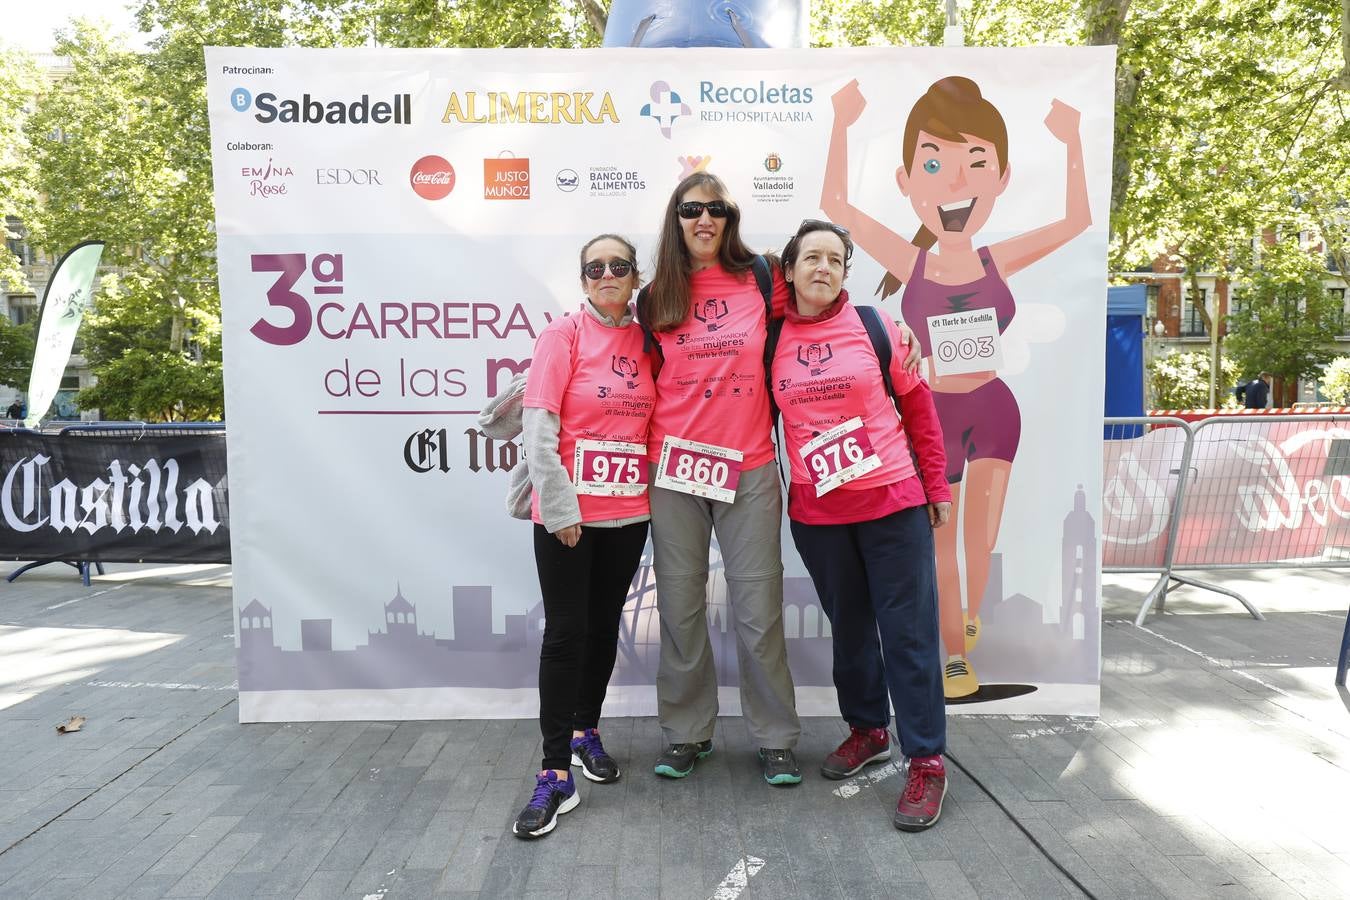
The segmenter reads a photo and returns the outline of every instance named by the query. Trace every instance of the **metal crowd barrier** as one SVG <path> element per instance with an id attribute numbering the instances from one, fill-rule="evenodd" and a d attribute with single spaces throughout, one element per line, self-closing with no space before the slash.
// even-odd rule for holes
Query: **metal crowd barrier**
<path id="1" fill-rule="evenodd" d="M 1350 415 L 1218 416 L 1191 423 L 1172 416 L 1106 418 L 1103 512 L 1103 572 L 1159 572 L 1159 579 L 1144 598 L 1135 620 L 1141 626 L 1154 606 L 1162 610 L 1168 592 L 1184 584 L 1224 594 L 1240 602 L 1255 619 L 1264 617 L 1240 592 L 1177 574 L 1177 570 L 1350 567 Z"/>
<path id="2" fill-rule="evenodd" d="M 98 422 L 67 425 L 59 429 L 59 434 L 87 437 L 109 437 L 138 439 L 149 434 L 157 436 L 172 436 L 195 435 L 226 432 L 225 422 L 191 422 L 169 423 L 119 422 Z"/>

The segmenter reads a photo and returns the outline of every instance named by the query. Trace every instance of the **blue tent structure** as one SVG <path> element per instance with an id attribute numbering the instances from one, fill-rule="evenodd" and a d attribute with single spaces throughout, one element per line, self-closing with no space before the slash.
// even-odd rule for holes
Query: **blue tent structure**
<path id="1" fill-rule="evenodd" d="M 1143 341 L 1145 336 L 1146 290 L 1144 285 L 1108 287 L 1105 371 L 1105 392 L 1104 415 L 1109 416 L 1142 416 L 1144 412 L 1144 380 Z M 1136 429 L 1107 429 L 1107 438 L 1134 437 L 1143 432 L 1141 426 Z"/>

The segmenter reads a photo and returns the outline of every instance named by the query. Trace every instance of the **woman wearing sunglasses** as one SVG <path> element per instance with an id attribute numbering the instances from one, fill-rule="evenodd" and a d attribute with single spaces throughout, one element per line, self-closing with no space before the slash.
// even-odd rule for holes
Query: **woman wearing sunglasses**
<path id="1" fill-rule="evenodd" d="M 894 706 L 900 747 L 911 763 L 893 820 L 897 829 L 921 831 L 937 821 L 945 794 L 945 705 L 940 654 L 933 529 L 946 524 L 952 507 L 943 437 L 929 386 L 900 363 L 899 333 L 885 316 L 874 316 L 891 345 L 887 387 L 863 314 L 873 312 L 852 307 L 842 287 L 854 248 L 846 229 L 824 221 L 805 220 L 783 250 L 782 264 L 792 295 L 772 359 L 772 387 L 783 418 L 785 452 L 790 461 L 788 512 L 794 542 L 809 572 L 832 628 L 835 683 L 841 712 L 851 735 L 823 762 L 821 775 L 840 780 L 890 756 L 889 711 Z"/>
<path id="2" fill-rule="evenodd" d="M 615 661 L 620 614 L 646 541 L 649 517 L 646 443 L 655 394 L 650 363 L 643 351 L 643 334 L 634 322 L 628 303 L 639 280 L 634 246 L 622 237 L 604 233 L 585 244 L 581 252 L 581 285 L 587 298 L 578 311 L 552 322 L 538 337 L 523 399 L 522 434 L 532 486 L 535 556 L 545 613 L 539 668 L 540 726 L 543 737 L 543 758 L 534 793 L 513 824 L 519 838 L 538 838 L 554 830 L 559 815 L 575 809 L 579 799 L 569 766 L 580 766 L 584 777 L 601 784 L 618 780 L 621 771 L 601 743 L 597 724 Z"/>
<path id="3" fill-rule="evenodd" d="M 638 297 L 638 315 L 661 362 L 648 449 L 652 472 L 652 530 L 662 652 L 656 680 L 659 720 L 668 745 L 655 764 L 656 774 L 679 779 L 691 773 L 696 760 L 710 755 L 718 701 L 717 677 L 709 638 L 706 603 L 711 535 L 717 534 L 728 592 L 727 612 L 736 642 L 742 712 L 757 747 L 764 779 L 775 785 L 799 784 L 801 776 L 793 751 L 800 732 L 782 622 L 781 499 L 774 458 L 763 359 L 768 319 L 783 315 L 788 292 L 776 261 L 756 256 L 739 236 L 740 211 L 717 176 L 701 171 L 681 180 L 668 202 L 660 235 L 653 281 Z"/>

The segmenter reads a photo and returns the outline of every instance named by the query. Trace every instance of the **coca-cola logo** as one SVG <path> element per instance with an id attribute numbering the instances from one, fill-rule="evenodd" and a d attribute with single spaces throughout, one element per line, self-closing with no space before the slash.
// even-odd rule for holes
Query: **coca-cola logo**
<path id="1" fill-rule="evenodd" d="M 426 200 L 439 200 L 449 195 L 455 187 L 455 172 L 449 161 L 440 156 L 430 155 L 421 158 L 413 165 L 410 174 L 410 185 L 416 194 Z"/>

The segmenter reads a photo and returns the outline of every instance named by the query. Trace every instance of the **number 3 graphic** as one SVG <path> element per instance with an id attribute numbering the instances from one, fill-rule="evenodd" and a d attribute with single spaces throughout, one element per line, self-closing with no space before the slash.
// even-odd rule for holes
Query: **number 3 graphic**
<path id="1" fill-rule="evenodd" d="M 249 331 L 265 343 L 282 346 L 289 346 L 300 342 L 308 335 L 312 325 L 312 311 L 305 298 L 291 290 L 306 271 L 306 258 L 304 254 L 256 254 L 251 257 L 252 272 L 277 272 L 281 273 L 266 294 L 269 306 L 290 310 L 293 316 L 292 322 L 285 326 L 275 325 L 260 317 Z"/>

